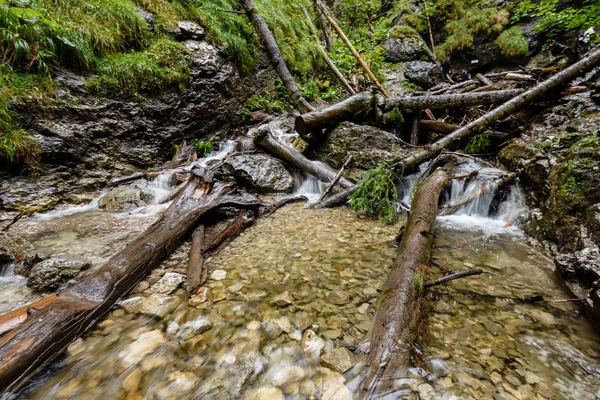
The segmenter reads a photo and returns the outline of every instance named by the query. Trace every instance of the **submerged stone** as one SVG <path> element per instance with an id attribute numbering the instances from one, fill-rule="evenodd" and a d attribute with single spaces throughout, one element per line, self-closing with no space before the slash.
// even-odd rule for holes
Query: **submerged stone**
<path id="1" fill-rule="evenodd" d="M 55 290 L 59 288 L 69 280 L 76 277 L 82 271 L 91 267 L 91 263 L 87 262 L 70 261 L 57 258 L 53 258 L 42 261 L 34 266 L 29 273 L 26 285 L 35 291 L 44 292 Z"/>
<path id="2" fill-rule="evenodd" d="M 276 192 L 290 192 L 294 186 L 294 182 L 293 178 L 280 161 L 272 157 L 260 154 L 254 154 L 250 155 L 241 155 L 228 158 L 225 165 L 232 173 L 248 182 L 257 189 L 265 193 Z"/>

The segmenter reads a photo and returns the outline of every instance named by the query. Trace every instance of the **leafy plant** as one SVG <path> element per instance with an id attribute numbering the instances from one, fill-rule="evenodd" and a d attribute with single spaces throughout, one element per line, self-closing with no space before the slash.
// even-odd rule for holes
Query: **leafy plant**
<path id="1" fill-rule="evenodd" d="M 491 145 L 491 142 L 489 137 L 489 133 L 487 131 L 480 134 L 474 136 L 470 141 L 466 148 L 466 152 L 469 154 L 475 154 L 484 153 L 488 151 Z"/>
<path id="2" fill-rule="evenodd" d="M 395 205 L 391 202 L 398 199 L 393 175 L 390 169 L 383 165 L 381 165 L 376 168 L 363 172 L 358 179 L 358 188 L 350 197 L 350 206 L 356 211 L 360 210 L 372 215 L 376 216 L 385 223 L 391 224 L 395 222 L 397 218 Z"/>
<path id="3" fill-rule="evenodd" d="M 386 115 L 385 122 L 387 124 L 392 125 L 395 127 L 400 127 L 405 121 L 402 112 L 397 108 L 399 107 L 395 107 Z"/>
<path id="4" fill-rule="evenodd" d="M 194 139 L 192 143 L 194 147 L 200 156 L 203 157 L 207 155 L 212 152 L 213 148 L 213 146 L 210 140 L 201 141 L 197 139 Z"/>

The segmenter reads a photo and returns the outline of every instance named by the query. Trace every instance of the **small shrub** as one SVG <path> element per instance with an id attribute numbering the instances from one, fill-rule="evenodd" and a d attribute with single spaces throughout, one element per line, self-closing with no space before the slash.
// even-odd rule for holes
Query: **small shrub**
<path id="1" fill-rule="evenodd" d="M 201 141 L 197 139 L 194 139 L 192 143 L 194 147 L 198 153 L 199 156 L 203 157 L 211 153 L 213 149 L 213 148 L 212 144 L 210 140 Z"/>
<path id="2" fill-rule="evenodd" d="M 502 54 L 508 57 L 518 57 L 526 55 L 528 51 L 528 45 L 524 37 L 523 32 L 518 26 L 514 26 L 501 33 L 497 39 L 496 38 L 496 43 L 501 50 Z"/>
<path id="3" fill-rule="evenodd" d="M 397 108 L 399 107 L 395 107 L 386 115 L 386 119 L 384 123 L 392 125 L 396 127 L 400 127 L 405 121 L 402 112 Z"/>
<path id="4" fill-rule="evenodd" d="M 489 133 L 487 131 L 480 134 L 474 136 L 470 141 L 466 148 L 466 152 L 469 154 L 478 154 L 487 152 L 491 146 L 491 142 L 489 137 Z"/>
<path id="5" fill-rule="evenodd" d="M 382 221 L 389 224 L 393 223 L 397 220 L 396 208 L 392 201 L 397 200 L 397 194 L 393 174 L 386 166 L 380 165 L 377 168 L 363 172 L 358 179 L 358 188 L 350 197 L 350 206 L 356 211 L 360 210 L 372 215 L 376 216 Z"/>

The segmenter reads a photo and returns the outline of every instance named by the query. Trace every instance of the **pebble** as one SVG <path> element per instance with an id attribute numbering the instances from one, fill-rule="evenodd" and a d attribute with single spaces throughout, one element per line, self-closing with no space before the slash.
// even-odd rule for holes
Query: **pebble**
<path id="1" fill-rule="evenodd" d="M 250 321 L 246 326 L 247 329 L 251 331 L 255 331 L 256 330 L 260 327 L 261 323 L 260 321 L 252 320 L 254 321 Z"/>
<path id="2" fill-rule="evenodd" d="M 321 361 L 324 366 L 334 371 L 342 374 L 351 369 L 354 364 L 353 356 L 348 349 L 342 347 L 336 349 L 329 353 L 325 354 L 321 357 Z"/>
<path id="3" fill-rule="evenodd" d="M 238 282 L 228 287 L 227 289 L 231 294 L 236 293 L 240 291 L 244 286 L 242 283 Z"/>
<path id="4" fill-rule="evenodd" d="M 368 309 L 369 305 L 368 303 L 362 303 L 357 309 L 360 314 L 365 314 Z"/>
<path id="5" fill-rule="evenodd" d="M 157 282 L 150 288 L 150 292 L 161 294 L 169 294 L 176 290 L 185 280 L 185 275 L 173 272 L 168 272 Z"/>
<path id="6" fill-rule="evenodd" d="M 133 365 L 142 360 L 144 356 L 154 351 L 162 344 L 166 342 L 166 340 L 162 332 L 158 330 L 153 330 L 153 331 L 142 333 L 136 341 L 124 347 L 124 348 L 118 355 L 122 362 L 127 366 Z"/>
<path id="7" fill-rule="evenodd" d="M 525 374 L 526 383 L 531 385 L 540 383 L 539 377 L 535 374 L 529 371 L 528 370 Z"/>
<path id="8" fill-rule="evenodd" d="M 306 371 L 302 367 L 296 366 L 290 366 L 282 369 L 275 374 L 270 382 L 275 386 L 281 387 L 291 383 L 298 382 L 304 379 L 306 375 Z"/>
<path id="9" fill-rule="evenodd" d="M 418 391 L 421 398 L 422 399 L 427 399 L 431 398 L 434 394 L 434 390 L 433 388 L 430 384 L 424 383 L 425 384 L 420 384 L 417 388 Z"/>
<path id="10" fill-rule="evenodd" d="M 206 287 L 202 287 L 188 300 L 188 304 L 193 307 L 196 307 L 208 301 L 209 297 L 209 289 Z"/>
<path id="11" fill-rule="evenodd" d="M 283 307 L 287 306 L 293 303 L 293 299 L 291 295 L 288 291 L 284 291 L 284 292 L 274 297 L 273 301 L 274 301 L 278 306 Z"/>
<path id="12" fill-rule="evenodd" d="M 150 286 L 150 285 L 147 281 L 143 280 L 144 281 L 140 281 L 132 291 L 133 294 L 141 293 L 148 289 Z"/>
<path id="13" fill-rule="evenodd" d="M 264 386 L 255 391 L 251 391 L 244 396 L 244 400 L 285 400 L 285 396 L 283 392 L 279 389 L 271 386 Z"/>
<path id="14" fill-rule="evenodd" d="M 537 309 L 531 309 L 533 310 L 529 310 L 529 314 L 535 319 L 545 325 L 555 325 L 557 322 L 555 317 L 551 314 L 541 310 Z"/>
<path id="15" fill-rule="evenodd" d="M 138 388 L 141 382 L 143 376 L 142 372 L 139 368 L 135 368 L 123 381 L 121 385 L 124 391 L 131 392 L 135 392 Z"/>
<path id="16" fill-rule="evenodd" d="M 331 291 L 333 292 L 329 292 L 327 296 L 327 300 L 333 304 L 338 305 L 343 305 L 349 302 L 350 297 L 349 297 L 348 293 L 341 291 Z"/>
<path id="17" fill-rule="evenodd" d="M 225 279 L 227 275 L 227 272 L 224 270 L 217 269 L 212 272 L 210 276 L 211 278 L 212 279 L 216 281 L 220 281 Z"/>
<path id="18" fill-rule="evenodd" d="M 335 330 L 328 330 L 323 333 L 323 335 L 326 339 L 333 340 L 339 338 L 342 334 L 341 330 L 337 329 L 333 329 Z"/>

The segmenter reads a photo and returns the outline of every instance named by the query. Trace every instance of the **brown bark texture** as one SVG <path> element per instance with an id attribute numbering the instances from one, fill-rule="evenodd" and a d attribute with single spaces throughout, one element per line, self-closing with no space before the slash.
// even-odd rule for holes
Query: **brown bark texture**
<path id="1" fill-rule="evenodd" d="M 204 224 L 197 227 L 192 234 L 192 237 L 187 269 L 186 274 L 187 289 L 189 293 L 194 293 L 197 287 L 204 283 L 203 281 L 206 274 L 203 273 L 204 269 L 204 257 L 203 253 L 204 243 Z"/>
<path id="2" fill-rule="evenodd" d="M 0 339 L 0 394 L 14 391 L 37 371 L 62 353 L 70 343 L 102 318 L 121 297 L 129 293 L 148 272 L 159 265 L 162 260 L 175 249 L 203 217 L 219 207 L 257 207 L 263 204 L 254 197 L 246 195 L 231 195 L 232 185 L 218 182 L 214 184 L 207 182 L 205 171 L 193 170 L 193 174 L 184 191 L 158 219 L 155 223 L 97 270 L 85 277 L 73 287 L 65 291 L 53 302 L 30 317 L 16 329 L 10 332 Z"/>
<path id="3" fill-rule="evenodd" d="M 423 265 L 428 265 L 435 221 L 440 194 L 449 182 L 449 168 L 437 168 L 419 187 L 414 197 L 413 204 L 392 269 L 383 287 L 378 309 L 373 320 L 373 324 L 368 336 L 370 347 L 366 376 L 363 387 L 366 398 L 374 393 L 381 393 L 389 389 L 395 379 L 405 377 L 410 363 L 412 344 L 418 319 L 422 294 L 415 278 Z"/>

